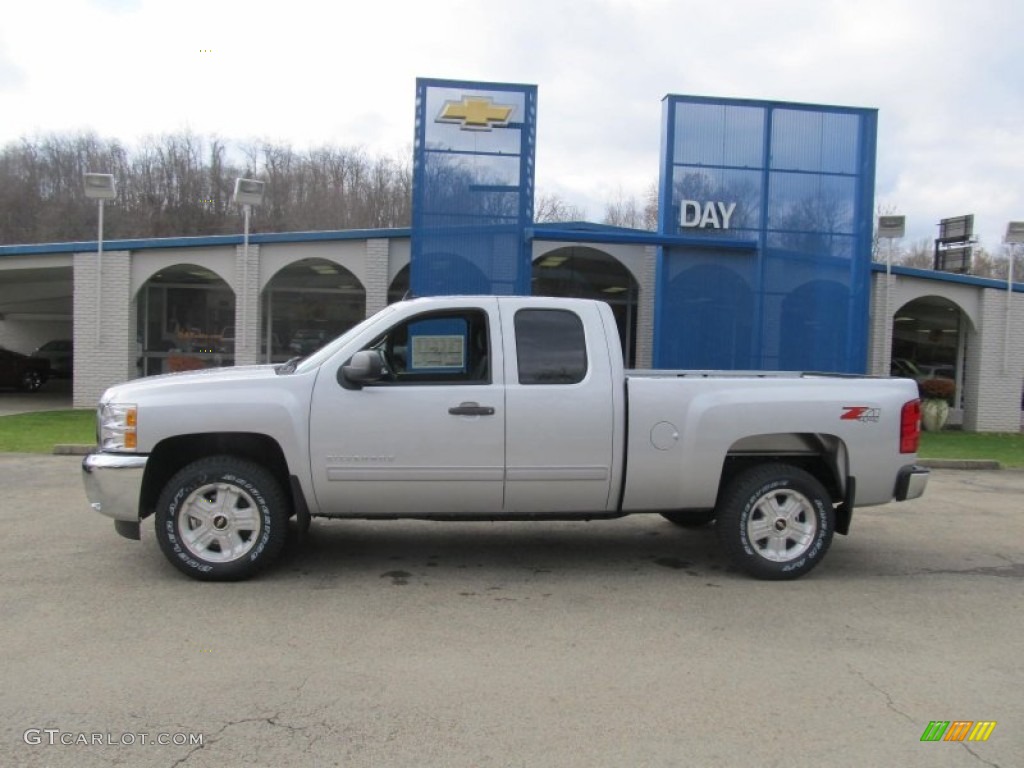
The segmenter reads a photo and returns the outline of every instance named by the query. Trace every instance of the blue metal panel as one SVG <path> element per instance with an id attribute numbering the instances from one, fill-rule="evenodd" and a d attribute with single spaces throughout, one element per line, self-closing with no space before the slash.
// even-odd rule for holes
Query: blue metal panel
<path id="1" fill-rule="evenodd" d="M 670 95 L 664 102 L 659 228 L 662 236 L 684 235 L 704 241 L 705 247 L 667 245 L 661 249 L 658 265 L 654 364 L 659 367 L 750 369 L 791 369 L 864 372 L 866 364 L 876 114 L 875 110 Z M 715 243 L 745 238 L 756 244 L 756 251 L 746 257 L 717 248 Z"/>
<path id="2" fill-rule="evenodd" d="M 412 293 L 419 296 L 478 293 L 524 295 L 530 294 L 531 261 L 525 230 L 532 222 L 537 86 L 421 79 L 417 83 L 410 280 Z"/>
<path id="3" fill-rule="evenodd" d="M 658 298 L 656 305 L 656 367 L 707 369 L 754 369 L 758 367 L 753 346 L 756 274 L 756 261 L 746 252 L 690 247 L 685 249 L 666 248 L 660 260 Z"/>

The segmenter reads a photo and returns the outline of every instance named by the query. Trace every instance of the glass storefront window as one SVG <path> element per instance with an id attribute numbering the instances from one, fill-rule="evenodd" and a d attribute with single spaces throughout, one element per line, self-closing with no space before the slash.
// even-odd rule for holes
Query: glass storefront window
<path id="1" fill-rule="evenodd" d="M 210 270 L 194 265 L 178 265 L 161 271 L 147 282 L 140 292 L 138 303 L 138 373 L 144 376 L 187 370 L 234 365 L 234 335 L 235 297 L 228 285 Z"/>

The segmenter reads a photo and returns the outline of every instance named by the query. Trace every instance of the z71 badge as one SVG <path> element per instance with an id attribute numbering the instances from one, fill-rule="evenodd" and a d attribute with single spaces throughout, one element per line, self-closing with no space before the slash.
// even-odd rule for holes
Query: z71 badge
<path id="1" fill-rule="evenodd" d="M 841 420 L 853 420 L 863 422 L 878 422 L 880 417 L 881 409 L 862 406 L 844 406 Z"/>

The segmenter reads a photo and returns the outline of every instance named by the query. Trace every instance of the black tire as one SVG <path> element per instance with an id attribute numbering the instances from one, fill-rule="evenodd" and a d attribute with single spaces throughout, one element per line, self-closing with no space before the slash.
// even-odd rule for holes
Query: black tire
<path id="1" fill-rule="evenodd" d="M 28 369 L 23 372 L 20 378 L 18 386 L 22 390 L 28 392 L 35 392 L 39 390 L 45 381 L 45 378 L 37 371 L 33 369 Z"/>
<path id="2" fill-rule="evenodd" d="M 249 578 L 275 560 L 284 544 L 287 534 L 289 511 L 287 499 L 272 474 L 258 464 L 229 456 L 216 456 L 199 460 L 185 467 L 173 476 L 161 492 L 156 509 L 155 532 L 162 551 L 171 563 L 184 573 L 199 580 L 228 581 Z"/>
<path id="3" fill-rule="evenodd" d="M 756 578 L 768 580 L 795 579 L 809 572 L 823 559 L 831 543 L 835 527 L 835 511 L 830 497 L 820 482 L 804 470 L 780 462 L 753 467 L 737 475 L 720 498 L 716 520 L 716 531 L 723 548 L 735 564 Z"/>
<path id="4" fill-rule="evenodd" d="M 662 512 L 661 515 L 667 520 L 680 527 L 688 529 L 695 529 L 704 527 L 711 523 L 715 518 L 715 510 L 708 510 L 692 511 L 689 510 L 685 511 L 676 511 Z"/>

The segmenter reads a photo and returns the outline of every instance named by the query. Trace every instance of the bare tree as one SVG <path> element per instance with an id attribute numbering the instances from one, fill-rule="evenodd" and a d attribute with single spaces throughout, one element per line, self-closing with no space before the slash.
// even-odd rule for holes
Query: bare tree
<path id="1" fill-rule="evenodd" d="M 1003 244 L 1001 248 L 1001 253 L 995 258 L 999 259 L 1000 267 L 997 274 L 992 276 L 1005 280 L 1007 276 L 1007 270 L 1012 260 L 1013 270 L 1012 274 L 1014 282 L 1019 283 L 1024 282 L 1024 246 L 1017 245 Z"/>
<path id="2" fill-rule="evenodd" d="M 624 191 L 620 186 L 614 199 L 606 203 L 605 213 L 603 223 L 613 226 L 625 227 L 637 229 L 644 229 L 645 221 L 644 213 L 645 203 L 635 196 L 626 195 Z"/>
<path id="3" fill-rule="evenodd" d="M 580 221 L 585 219 L 585 210 L 569 203 L 556 193 L 546 193 L 538 196 L 535 202 L 534 221 L 540 223 L 546 223 Z"/>
<path id="4" fill-rule="evenodd" d="M 922 238 L 914 243 L 900 255 L 898 263 L 903 266 L 922 269 L 932 269 L 934 265 L 934 242 L 927 238 Z"/>

